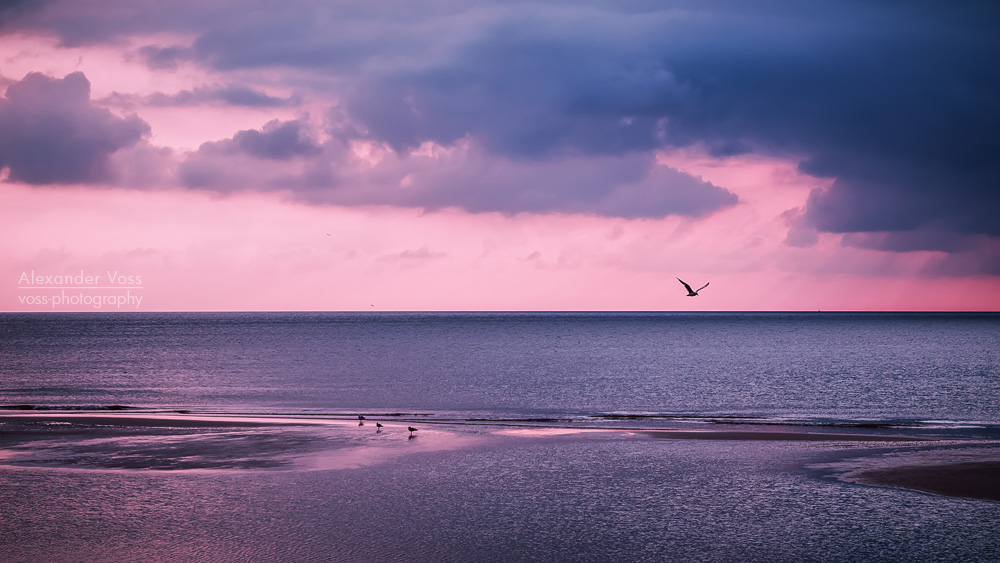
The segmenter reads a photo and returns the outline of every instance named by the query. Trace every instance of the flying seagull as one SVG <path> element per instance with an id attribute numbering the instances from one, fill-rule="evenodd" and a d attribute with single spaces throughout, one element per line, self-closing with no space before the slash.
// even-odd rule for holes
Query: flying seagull
<path id="1" fill-rule="evenodd" d="M 688 292 L 687 297 L 693 297 L 698 296 L 699 292 L 705 288 L 710 284 L 708 283 L 701 287 L 697 290 L 692 290 L 691 286 L 679 278 L 677 278 L 679 282 L 683 285 Z"/>

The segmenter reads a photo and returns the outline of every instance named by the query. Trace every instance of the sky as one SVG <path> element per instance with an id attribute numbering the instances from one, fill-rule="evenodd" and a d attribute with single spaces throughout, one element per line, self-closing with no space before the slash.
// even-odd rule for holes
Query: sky
<path id="1" fill-rule="evenodd" d="M 209 311 L 612 310 L 629 311 L 1000 310 L 1000 34 L 1000 4 L 977 0 L 903 2 L 896 0 L 503 1 L 405 0 L 0 0 L 0 311 Z M 707 289 L 689 298 L 677 278 Z"/>

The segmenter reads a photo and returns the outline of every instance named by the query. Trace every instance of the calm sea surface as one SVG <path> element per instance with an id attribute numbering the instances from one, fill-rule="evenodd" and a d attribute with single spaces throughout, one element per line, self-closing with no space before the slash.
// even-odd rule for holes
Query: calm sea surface
<path id="1" fill-rule="evenodd" d="M 847 421 L 1000 423 L 1000 314 L 697 313 L 416 313 L 408 314 L 290 313 L 162 314 L 0 314 L 0 404 L 81 407 L 114 405 L 218 412 L 297 413 L 397 411 L 463 415 L 584 417 L 602 414 L 730 416 Z"/>
<path id="2" fill-rule="evenodd" d="M 926 452 L 943 457 L 976 448 L 995 452 L 1000 428 L 1000 314 L 491 313 L 477 314 L 228 313 L 224 314 L 0 314 L 0 404 L 10 416 L 26 410 L 104 410 L 116 405 L 147 411 L 297 415 L 348 419 L 361 412 L 388 425 L 383 433 L 341 421 L 339 427 L 195 428 L 183 437 L 169 429 L 61 422 L 0 420 L 0 437 L 15 445 L 1 456 L 34 456 L 29 464 L 0 466 L 0 561 L 165 561 L 538 562 L 1000 562 L 1000 504 L 848 483 L 833 478 L 823 464 Z M 782 424 L 813 432 L 877 432 L 946 438 L 939 442 L 816 442 L 654 439 L 629 432 L 589 432 L 526 438 L 518 427 L 708 428 L 719 423 L 766 431 Z M 154 469 L 229 457 L 241 468 L 264 452 L 318 445 L 342 456 L 382 451 L 378 462 L 308 471 Z M 425 420 L 415 440 L 406 436 L 406 423 Z M 13 435 L 24 431 L 42 433 L 28 446 Z M 458 439 L 462 447 L 437 446 Z"/>

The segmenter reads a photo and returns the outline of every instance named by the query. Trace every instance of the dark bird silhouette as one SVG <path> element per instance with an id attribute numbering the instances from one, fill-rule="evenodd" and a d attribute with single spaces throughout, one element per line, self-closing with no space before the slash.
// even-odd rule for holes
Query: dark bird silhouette
<path id="1" fill-rule="evenodd" d="M 411 436 L 413 435 L 412 433 L 418 430 L 418 429 L 411 426 L 406 427 L 409 431 Z"/>
<path id="2" fill-rule="evenodd" d="M 363 426 L 365 418 L 363 415 L 358 415 L 359 425 L 359 426 Z"/>
<path id="3" fill-rule="evenodd" d="M 383 425 L 382 424 L 377 422 L 376 425 L 377 430 L 375 431 L 379 434 L 382 430 Z"/>
<path id="4" fill-rule="evenodd" d="M 707 287 L 710 284 L 708 283 L 701 287 L 697 290 L 693 290 L 690 285 L 685 282 L 679 278 L 677 278 L 679 282 L 683 285 L 688 292 L 687 297 L 693 297 L 698 296 L 700 291 Z"/>

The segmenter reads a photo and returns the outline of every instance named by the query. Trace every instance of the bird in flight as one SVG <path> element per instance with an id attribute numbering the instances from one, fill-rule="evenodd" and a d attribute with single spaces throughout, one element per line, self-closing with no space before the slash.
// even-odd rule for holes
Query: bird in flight
<path id="1" fill-rule="evenodd" d="M 710 284 L 708 283 L 701 287 L 697 290 L 693 290 L 690 285 L 685 282 L 679 278 L 677 278 L 679 282 L 683 285 L 688 292 L 687 297 L 693 297 L 698 296 L 699 292 L 705 288 Z"/>

